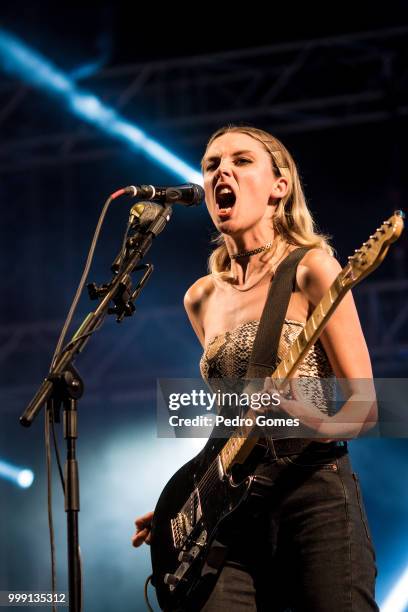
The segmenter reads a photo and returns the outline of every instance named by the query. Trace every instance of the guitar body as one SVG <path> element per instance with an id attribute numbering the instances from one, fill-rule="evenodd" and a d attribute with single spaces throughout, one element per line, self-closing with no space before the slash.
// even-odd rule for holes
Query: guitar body
<path id="1" fill-rule="evenodd" d="M 179 469 L 166 485 L 155 508 L 151 534 L 151 553 L 153 573 L 152 583 L 155 587 L 158 601 L 161 608 L 166 611 L 197 610 L 200 603 L 206 599 L 216 580 L 225 554 L 225 548 L 218 540 L 228 528 L 228 519 L 239 510 L 249 495 L 256 477 L 241 474 L 237 483 L 231 475 L 223 473 L 222 467 L 218 459 L 218 453 L 226 441 L 221 439 L 210 439 L 198 455 Z M 265 452 L 264 446 L 256 446 L 252 453 L 258 460 Z M 253 462 L 247 461 L 247 467 Z"/>

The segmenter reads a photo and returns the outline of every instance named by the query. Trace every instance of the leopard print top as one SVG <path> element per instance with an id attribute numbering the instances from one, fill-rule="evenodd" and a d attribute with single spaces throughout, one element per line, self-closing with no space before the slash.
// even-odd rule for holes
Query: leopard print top
<path id="1" fill-rule="evenodd" d="M 245 377 L 259 323 L 258 319 L 241 324 L 233 330 L 216 336 L 211 339 L 206 346 L 200 362 L 200 370 L 203 378 L 209 383 L 211 379 L 239 379 Z M 334 374 L 325 352 L 320 342 L 318 340 L 315 345 L 311 348 L 297 371 L 297 376 L 303 380 L 299 381 L 299 389 L 304 396 L 323 412 L 330 415 L 335 411 L 330 407 L 333 402 L 333 386 Z M 278 363 L 282 360 L 305 325 L 297 321 L 285 319 L 278 349 Z"/>

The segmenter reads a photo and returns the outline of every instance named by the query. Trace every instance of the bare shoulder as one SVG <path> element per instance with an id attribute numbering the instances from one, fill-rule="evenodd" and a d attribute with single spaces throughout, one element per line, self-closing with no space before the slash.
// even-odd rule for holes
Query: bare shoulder
<path id="1" fill-rule="evenodd" d="M 299 264 L 296 278 L 299 288 L 312 303 L 317 303 L 325 292 L 331 285 L 341 270 L 342 268 L 340 264 L 336 258 L 323 249 L 319 248 L 313 248 L 306 253 Z"/>
<path id="2" fill-rule="evenodd" d="M 200 278 L 187 290 L 187 291 L 184 297 L 184 305 L 191 324 L 200 342 L 204 347 L 204 339 L 205 337 L 203 325 L 203 321 L 204 315 L 209 298 L 214 290 L 214 286 L 211 274 Z"/>
<path id="3" fill-rule="evenodd" d="M 300 265 L 306 268 L 309 274 L 329 274 L 338 273 L 341 269 L 340 264 L 336 258 L 328 253 L 327 251 L 321 248 L 314 248 L 309 250 L 301 260 Z"/>
<path id="4" fill-rule="evenodd" d="M 200 309 L 203 304 L 208 298 L 211 294 L 214 288 L 212 279 L 211 274 L 205 276 L 200 278 L 192 285 L 189 288 L 186 292 L 184 298 L 184 304 L 187 311 L 192 311 L 193 312 Z"/>

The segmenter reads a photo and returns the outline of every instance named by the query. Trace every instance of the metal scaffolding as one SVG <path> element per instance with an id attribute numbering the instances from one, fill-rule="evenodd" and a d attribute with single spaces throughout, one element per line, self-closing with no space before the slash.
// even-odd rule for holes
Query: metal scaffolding
<path id="1" fill-rule="evenodd" d="M 166 60 L 105 69 L 79 84 L 86 90 L 92 92 L 153 134 L 166 134 L 188 148 L 204 142 L 213 129 L 227 122 L 247 122 L 267 125 L 277 135 L 384 121 L 401 121 L 408 114 L 408 26 L 401 27 L 226 52 L 187 58 Z M 46 95 L 7 78 L 0 88 L 0 125 L 8 124 L 8 132 L 0 147 L 0 172 L 10 172 L 30 167 L 99 159 L 115 153 L 119 147 L 105 137 L 104 143 L 96 130 L 78 122 L 75 118 L 60 118 L 68 112 L 59 107 L 58 100 L 45 101 Z"/>

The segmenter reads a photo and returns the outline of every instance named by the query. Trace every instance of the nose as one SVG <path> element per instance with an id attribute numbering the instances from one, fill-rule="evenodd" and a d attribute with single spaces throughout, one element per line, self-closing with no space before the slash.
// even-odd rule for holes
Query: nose
<path id="1" fill-rule="evenodd" d="M 219 164 L 214 178 L 217 180 L 222 177 L 225 176 L 231 176 L 231 163 L 230 161 L 226 159 L 222 159 Z"/>

